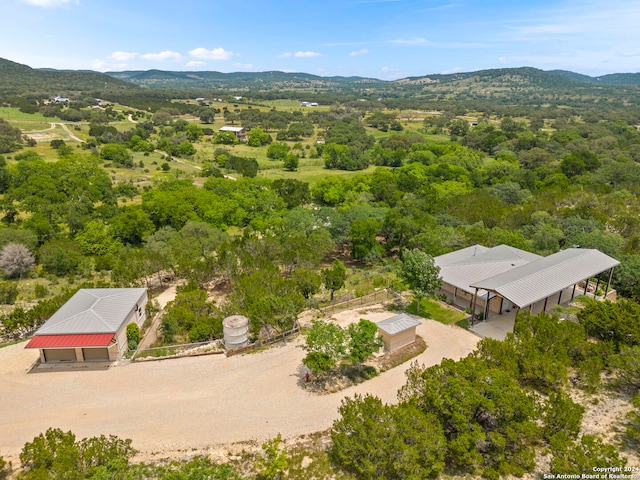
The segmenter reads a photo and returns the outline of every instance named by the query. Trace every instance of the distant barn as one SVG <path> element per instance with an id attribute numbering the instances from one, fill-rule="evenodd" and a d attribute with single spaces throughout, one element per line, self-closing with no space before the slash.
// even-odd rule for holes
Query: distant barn
<path id="1" fill-rule="evenodd" d="M 235 134 L 237 140 L 241 142 L 246 142 L 247 140 L 247 135 L 245 127 L 224 126 L 219 129 L 220 132 L 230 132 Z"/>

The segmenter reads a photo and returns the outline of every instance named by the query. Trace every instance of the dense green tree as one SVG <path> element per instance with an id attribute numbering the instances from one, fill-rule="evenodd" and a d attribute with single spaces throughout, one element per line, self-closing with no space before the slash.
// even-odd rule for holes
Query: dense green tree
<path id="1" fill-rule="evenodd" d="M 247 136 L 248 139 L 247 144 L 253 147 L 259 147 L 270 144 L 273 141 L 270 135 L 259 128 L 253 128 L 248 131 Z"/>
<path id="2" fill-rule="evenodd" d="M 83 257 L 80 246 L 77 242 L 69 239 L 59 239 L 46 242 L 40 248 L 38 252 L 39 261 L 47 272 L 60 276 L 76 273 L 83 259 Z"/>
<path id="3" fill-rule="evenodd" d="M 376 324 L 366 319 L 360 319 L 358 323 L 350 324 L 347 329 L 349 339 L 346 358 L 353 363 L 362 363 L 374 353 L 378 351 L 383 344 L 382 338 L 378 336 L 378 330 Z"/>
<path id="4" fill-rule="evenodd" d="M 326 373 L 336 366 L 339 360 L 344 356 L 347 346 L 347 333 L 340 326 L 333 323 L 319 320 L 314 320 L 305 335 L 305 343 L 302 348 L 308 353 L 301 361 L 315 374 Z"/>
<path id="5" fill-rule="evenodd" d="M 354 259 L 367 261 L 376 260 L 382 257 L 383 249 L 376 238 L 380 231 L 382 223 L 375 219 L 370 218 L 368 219 L 357 219 L 353 221 L 349 232 L 349 236 L 351 240 L 351 252 Z"/>
<path id="6" fill-rule="evenodd" d="M 284 159 L 283 161 L 283 165 L 284 169 L 291 172 L 296 171 L 297 171 L 299 164 L 299 158 L 297 155 L 293 154 L 287 154 Z"/>
<path id="7" fill-rule="evenodd" d="M 442 284 L 442 280 L 439 275 L 440 270 L 431 256 L 417 249 L 404 252 L 401 266 L 398 272 L 399 276 L 409 287 L 413 291 L 416 298 L 418 313 L 420 310 L 420 305 L 421 301 L 424 296 L 433 294 Z"/>
<path id="8" fill-rule="evenodd" d="M 640 255 L 634 254 L 627 254 L 619 257 L 621 264 L 613 270 L 613 284 L 619 294 L 625 297 L 636 301 L 640 300 Z"/>
<path id="9" fill-rule="evenodd" d="M 141 245 L 144 238 L 155 231 L 155 226 L 147 212 L 140 205 L 132 205 L 134 206 L 125 207 L 122 212 L 115 216 L 110 220 L 111 226 L 111 230 L 114 236 L 124 244 L 136 246 Z"/>
<path id="10" fill-rule="evenodd" d="M 410 404 L 395 406 L 383 405 L 380 399 L 367 395 L 363 397 L 356 395 L 353 399 L 349 398 L 344 399 L 339 409 L 340 418 L 334 422 L 331 432 L 332 446 L 329 454 L 335 462 L 347 471 L 362 479 L 408 479 L 415 480 L 438 477 L 445 465 L 446 441 L 441 425 L 433 415 L 423 413 Z"/>
<path id="11" fill-rule="evenodd" d="M 289 209 L 295 208 L 307 203 L 310 199 L 309 183 L 294 179 L 278 179 L 273 182 L 273 188 L 276 192 L 285 202 Z"/>
<path id="12" fill-rule="evenodd" d="M 319 291 L 322 284 L 322 277 L 313 270 L 309 268 L 296 268 L 291 274 L 291 278 L 305 299 L 309 299 L 311 296 Z"/>
<path id="13" fill-rule="evenodd" d="M 490 478 L 510 474 L 521 475 L 534 467 L 534 446 L 539 435 L 535 420 L 536 411 L 534 402 L 508 373 L 488 365 L 480 360 L 471 357 L 457 362 L 445 359 L 440 365 L 424 369 L 414 365 L 407 373 L 407 383 L 399 392 L 398 396 L 401 402 L 412 403 L 425 413 L 434 415 L 442 425 L 447 441 L 447 461 L 450 466 L 456 466 L 472 472 L 479 471 Z"/>
<path id="14" fill-rule="evenodd" d="M 71 431 L 65 432 L 59 429 L 50 428 L 46 432 L 35 437 L 32 442 L 26 442 L 20 454 L 20 459 L 25 471 L 21 474 L 21 478 L 32 479 L 89 478 L 96 476 L 100 478 L 124 478 L 130 461 L 136 452 L 131 446 L 131 439 L 122 440 L 113 435 L 87 438 L 77 441 L 75 436 Z"/>
<path id="15" fill-rule="evenodd" d="M 325 288 L 329 290 L 331 295 L 331 301 L 333 301 L 335 291 L 338 290 L 344 286 L 346 278 L 346 268 L 343 262 L 337 259 L 335 259 L 332 263 L 331 267 L 322 270 L 323 281 Z"/>
<path id="16" fill-rule="evenodd" d="M 587 302 L 583 309 L 578 312 L 578 318 L 581 324 L 589 335 L 599 340 L 612 343 L 617 349 L 624 345 L 640 345 L 640 304 L 629 300 L 623 299 L 615 303 L 608 300 L 603 302 L 592 300 Z"/>
<path id="17" fill-rule="evenodd" d="M 288 153 L 289 153 L 290 149 L 289 145 L 284 142 L 272 142 L 267 149 L 267 157 L 272 160 L 284 160 Z"/>
<path id="18" fill-rule="evenodd" d="M 105 160 L 110 161 L 117 166 L 128 168 L 133 168 L 133 158 L 126 146 L 118 144 L 105 144 L 100 150 L 100 157 Z"/>

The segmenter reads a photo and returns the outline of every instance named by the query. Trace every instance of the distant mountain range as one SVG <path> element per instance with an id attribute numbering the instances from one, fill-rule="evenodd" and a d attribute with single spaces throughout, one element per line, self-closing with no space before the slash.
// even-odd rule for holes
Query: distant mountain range
<path id="1" fill-rule="evenodd" d="M 427 99 L 452 98 L 464 100 L 500 99 L 517 103 L 544 103 L 552 96 L 569 99 L 578 95 L 621 97 L 631 95 L 640 97 L 640 73 L 619 73 L 593 77 L 563 70 L 545 71 L 529 67 L 480 70 L 475 72 L 427 75 L 390 81 L 360 77 L 325 77 L 304 73 L 290 73 L 277 71 L 224 73 L 212 71 L 165 71 L 161 70 L 106 72 L 37 69 L 0 58 L 0 95 L 25 95 L 29 94 L 64 95 L 80 92 L 87 95 L 104 96 L 109 93 L 159 95 L 160 91 L 204 94 L 228 93 L 233 94 L 271 92 L 276 95 L 289 91 L 289 98 L 298 90 L 301 96 L 332 93 L 371 98 L 398 98 L 421 97 Z"/>
<path id="2" fill-rule="evenodd" d="M 541 84 L 549 83 L 555 86 L 559 84 L 558 78 L 581 83 L 620 86 L 640 86 L 640 73 L 619 73 L 593 77 L 563 70 L 545 71 L 529 67 L 483 70 L 474 72 L 447 74 L 436 74 L 417 77 L 412 77 L 391 81 L 356 76 L 348 77 L 336 76 L 324 77 L 306 73 L 289 73 L 280 71 L 223 73 L 214 71 L 163 71 L 159 70 L 137 71 L 105 72 L 109 76 L 139 85 L 150 87 L 176 88 L 178 86 L 197 88 L 228 87 L 232 85 L 242 88 L 250 86 L 257 87 L 267 84 L 280 83 L 299 87 L 319 85 L 352 85 L 365 86 L 397 84 L 417 84 L 448 83 L 475 77 L 494 79 L 501 76 L 517 76 L 521 80 L 527 77 L 530 82 Z"/>

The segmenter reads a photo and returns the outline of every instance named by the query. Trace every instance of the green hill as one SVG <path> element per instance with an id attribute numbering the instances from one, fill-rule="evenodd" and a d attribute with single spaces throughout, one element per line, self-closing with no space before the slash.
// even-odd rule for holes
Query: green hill
<path id="1" fill-rule="evenodd" d="M 4 96 L 19 95 L 36 95 L 42 97 L 62 95 L 67 96 L 82 94 L 94 96 L 103 96 L 109 92 L 123 92 L 139 90 L 137 86 L 101 73 L 89 71 L 75 71 L 44 69 L 34 69 L 28 66 L 0 58 L 0 95 Z"/>

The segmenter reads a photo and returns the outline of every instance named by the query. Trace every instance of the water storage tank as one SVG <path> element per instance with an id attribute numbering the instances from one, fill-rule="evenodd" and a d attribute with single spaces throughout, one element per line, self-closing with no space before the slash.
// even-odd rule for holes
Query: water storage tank
<path id="1" fill-rule="evenodd" d="M 240 315 L 234 315 L 223 319 L 223 325 L 224 341 L 226 349 L 229 350 L 245 346 L 249 344 L 249 320 L 247 317 Z"/>

